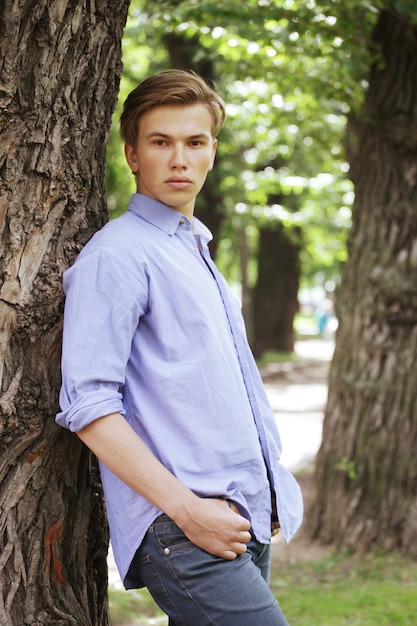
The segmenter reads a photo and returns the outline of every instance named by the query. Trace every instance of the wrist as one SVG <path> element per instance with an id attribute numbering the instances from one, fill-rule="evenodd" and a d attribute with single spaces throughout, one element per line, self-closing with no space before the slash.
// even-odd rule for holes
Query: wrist
<path id="1" fill-rule="evenodd" d="M 200 500 L 192 491 L 181 485 L 181 489 L 165 502 L 163 510 L 181 529 L 189 520 L 194 518 L 196 509 Z"/>

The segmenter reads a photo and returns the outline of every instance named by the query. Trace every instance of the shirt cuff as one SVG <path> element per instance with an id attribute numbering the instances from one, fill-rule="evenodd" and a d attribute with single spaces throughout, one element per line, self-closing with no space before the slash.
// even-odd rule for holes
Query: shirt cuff
<path id="1" fill-rule="evenodd" d="M 73 402 L 64 401 L 61 397 L 61 404 L 62 412 L 58 413 L 56 417 L 57 424 L 73 432 L 78 432 L 82 430 L 91 423 L 107 415 L 115 413 L 126 414 L 122 402 L 122 395 L 105 389 L 101 389 L 96 391 L 81 395 Z"/>

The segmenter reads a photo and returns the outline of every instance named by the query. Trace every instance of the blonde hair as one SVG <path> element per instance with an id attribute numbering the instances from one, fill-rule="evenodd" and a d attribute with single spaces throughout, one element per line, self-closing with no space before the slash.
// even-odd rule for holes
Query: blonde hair
<path id="1" fill-rule="evenodd" d="M 136 146 L 140 116 L 145 112 L 156 106 L 169 105 L 188 105 L 201 103 L 207 106 L 212 120 L 211 130 L 213 137 L 216 137 L 224 123 L 226 117 L 225 104 L 217 92 L 213 89 L 199 76 L 195 72 L 176 69 L 171 69 L 160 72 L 149 77 L 137 86 L 127 97 L 120 120 L 120 130 L 123 141 L 132 146 Z"/>

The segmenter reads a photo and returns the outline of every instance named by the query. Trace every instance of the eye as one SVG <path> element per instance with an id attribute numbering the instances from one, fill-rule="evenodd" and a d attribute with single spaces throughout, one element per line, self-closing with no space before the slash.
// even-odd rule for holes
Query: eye
<path id="1" fill-rule="evenodd" d="M 163 139 L 157 139 L 153 141 L 154 145 L 162 146 L 166 144 L 166 141 Z"/>

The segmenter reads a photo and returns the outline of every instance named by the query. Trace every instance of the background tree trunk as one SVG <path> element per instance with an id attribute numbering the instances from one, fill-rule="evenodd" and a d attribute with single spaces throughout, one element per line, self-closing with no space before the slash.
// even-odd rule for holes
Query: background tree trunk
<path id="1" fill-rule="evenodd" d="M 364 552 L 375 544 L 388 549 L 401 548 L 417 558 L 417 174 L 417 27 L 399 13 L 386 11 L 381 13 L 374 35 L 374 45 L 383 52 L 383 61 L 372 69 L 367 100 L 360 118 L 350 125 L 348 131 L 352 177 L 356 192 L 348 261 L 337 305 L 339 327 L 329 383 L 329 396 L 324 425 L 323 442 L 317 458 L 317 493 L 310 521 L 313 537 Z"/>
<path id="2" fill-rule="evenodd" d="M 3 0 L 0 12 L 0 232 L 0 626 L 107 625 L 107 533 L 100 488 L 91 467 L 90 455 L 75 437 L 54 424 L 60 380 L 60 349 L 63 295 L 61 285 L 62 275 L 86 241 L 108 219 L 104 199 L 105 145 L 116 100 L 121 64 L 120 44 L 128 6 L 128 0 L 98 0 L 94 3 L 63 0 Z"/>
<path id="3" fill-rule="evenodd" d="M 280 222 L 273 227 L 267 225 L 259 230 L 258 259 L 258 279 L 253 293 L 254 301 L 254 343 L 253 348 L 256 356 L 261 356 L 265 350 L 274 350 L 288 352 L 294 351 L 294 332 L 293 327 L 294 317 L 298 309 L 298 293 L 300 272 L 299 263 L 299 246 L 288 234 Z"/>

